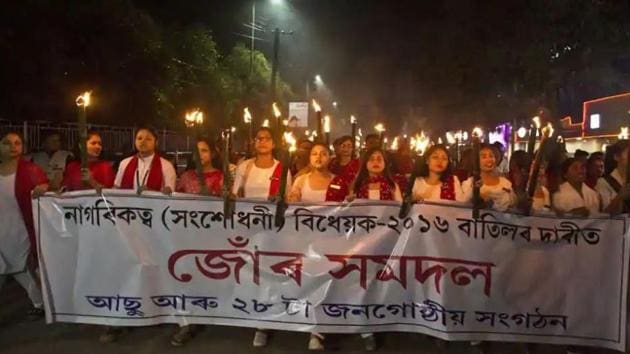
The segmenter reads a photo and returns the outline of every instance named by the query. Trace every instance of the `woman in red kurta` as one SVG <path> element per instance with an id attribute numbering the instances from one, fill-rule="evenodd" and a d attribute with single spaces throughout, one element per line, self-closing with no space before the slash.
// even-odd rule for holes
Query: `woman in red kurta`
<path id="1" fill-rule="evenodd" d="M 29 315 L 38 316 L 43 315 L 43 301 L 39 282 L 34 272 L 36 267 L 37 249 L 31 203 L 32 198 L 38 197 L 48 190 L 48 181 L 44 171 L 36 165 L 22 158 L 23 144 L 21 137 L 16 133 L 10 132 L 0 137 L 0 225 L 3 225 L 0 229 L 0 288 L 9 276 L 13 277 L 26 291 L 33 304 L 33 309 L 29 311 Z"/>
<path id="2" fill-rule="evenodd" d="M 348 184 L 352 183 L 359 170 L 360 164 L 359 160 L 352 156 L 353 149 L 353 141 L 351 136 L 342 136 L 335 141 L 335 150 L 336 156 L 331 161 L 329 167 L 330 171 Z"/>
<path id="3" fill-rule="evenodd" d="M 103 188 L 112 188 L 114 184 L 115 173 L 110 162 L 98 159 L 102 151 L 102 140 L 99 133 L 92 131 L 87 134 L 86 148 L 88 159 L 88 170 L 85 177 L 83 172 L 82 174 L 80 160 L 74 160 L 67 164 L 64 174 L 62 185 L 66 191 L 82 190 L 89 189 L 95 189 L 99 191 Z"/>
<path id="4" fill-rule="evenodd" d="M 223 175 L 222 171 L 217 169 L 212 166 L 212 151 L 215 151 L 210 141 L 204 138 L 200 138 L 197 143 L 197 147 L 199 152 L 199 157 L 203 172 L 203 179 L 207 187 L 209 194 L 215 196 L 220 196 L 221 194 L 223 182 Z M 197 173 L 196 166 L 193 165 L 193 169 L 188 170 L 183 173 L 178 180 L 176 186 L 176 191 L 182 193 L 201 194 L 201 187 L 199 182 L 199 178 Z"/>

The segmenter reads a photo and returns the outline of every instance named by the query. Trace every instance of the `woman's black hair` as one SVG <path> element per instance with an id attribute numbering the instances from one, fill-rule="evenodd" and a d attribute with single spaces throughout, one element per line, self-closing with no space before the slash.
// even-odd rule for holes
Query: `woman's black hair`
<path id="1" fill-rule="evenodd" d="M 72 156 L 69 161 L 80 161 L 81 157 L 81 152 L 79 144 L 82 142 L 78 141 L 77 142 L 71 152 L 72 152 Z M 98 136 L 101 137 L 100 133 L 98 131 L 94 130 L 88 130 L 86 140 L 82 143 L 86 144 L 89 139 L 94 136 Z"/>
<path id="2" fill-rule="evenodd" d="M 446 168 L 440 176 L 440 181 L 445 182 L 452 173 L 451 163 L 450 156 L 449 152 L 446 146 L 442 144 L 438 144 L 430 147 L 423 155 L 423 159 L 422 163 L 418 172 L 418 176 L 423 177 L 429 177 L 429 172 L 428 161 L 433 153 L 439 150 L 444 151 L 448 159 L 448 163 Z"/>
<path id="3" fill-rule="evenodd" d="M 608 147 L 606 151 L 604 160 L 605 170 L 604 174 L 607 175 L 611 174 L 617 167 L 617 162 L 614 158 L 621 156 L 623 152 L 630 147 L 630 141 L 626 140 L 619 140 L 614 144 Z"/>
<path id="4" fill-rule="evenodd" d="M 146 125 L 141 125 L 135 129 L 134 136 L 134 140 L 137 136 L 139 132 L 139 131 L 144 130 L 148 131 L 154 137 L 156 141 L 160 139 L 159 138 L 157 131 L 154 127 Z"/>
<path id="5" fill-rule="evenodd" d="M 204 136 L 197 137 L 196 143 L 202 142 L 208 145 L 211 156 L 210 161 L 211 166 L 214 167 L 217 162 L 222 160 L 216 160 L 215 158 L 216 152 L 215 145 L 212 140 Z M 193 170 L 197 167 L 193 157 L 195 155 L 190 154 L 187 160 L 187 164 L 185 170 Z M 195 144 L 194 148 L 198 148 Z"/>
<path id="6" fill-rule="evenodd" d="M 520 169 L 525 171 L 529 171 L 529 167 L 531 162 L 529 155 L 526 151 L 522 150 L 517 150 L 512 153 L 512 154 L 510 158 L 510 165 L 514 164 Z"/>
<path id="7" fill-rule="evenodd" d="M 339 137 L 333 142 L 333 146 L 335 146 L 335 147 L 340 145 L 347 141 L 350 141 L 352 144 L 353 139 L 352 136 L 348 135 L 344 135 L 344 136 Z"/>
<path id="8" fill-rule="evenodd" d="M 384 169 L 382 173 L 385 178 L 387 182 L 390 186 L 395 186 L 395 183 L 392 177 L 387 159 L 387 154 L 383 149 L 379 147 L 375 147 L 370 149 L 364 154 L 362 159 L 360 168 L 356 178 L 353 184 L 353 189 L 356 194 L 356 188 L 364 183 L 368 179 L 369 175 L 367 168 L 367 163 L 372 155 L 378 152 L 383 156 L 384 162 Z"/>
<path id="9" fill-rule="evenodd" d="M 254 137 L 256 137 L 257 136 L 259 132 L 264 131 L 268 132 L 270 135 L 273 142 L 275 143 L 274 134 L 273 130 L 271 128 L 267 127 L 259 127 L 254 133 Z"/>

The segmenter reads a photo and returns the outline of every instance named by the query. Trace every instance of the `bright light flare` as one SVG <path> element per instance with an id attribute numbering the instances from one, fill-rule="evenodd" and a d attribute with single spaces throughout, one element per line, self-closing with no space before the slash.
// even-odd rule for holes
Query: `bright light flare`
<path id="1" fill-rule="evenodd" d="M 90 105 L 91 97 L 91 91 L 87 91 L 77 97 L 75 101 L 77 106 L 80 107 L 86 108 Z"/>
<path id="2" fill-rule="evenodd" d="M 273 112 L 275 117 L 278 118 L 281 116 L 281 112 L 277 104 L 275 102 L 272 104 Z"/>
<path id="3" fill-rule="evenodd" d="M 248 108 L 246 108 L 248 107 L 244 108 L 244 113 L 243 120 L 244 118 L 244 123 L 249 124 L 253 123 L 252 122 L 252 116 Z"/>
<path id="4" fill-rule="evenodd" d="M 323 128 L 325 133 L 330 133 L 331 129 L 331 119 L 329 115 L 326 115 L 323 120 Z"/>
<path id="5" fill-rule="evenodd" d="M 532 118 L 532 121 L 538 130 L 539 129 L 541 128 L 541 121 L 539 116 L 536 116 Z"/>
<path id="6" fill-rule="evenodd" d="M 384 127 L 383 123 L 379 123 L 375 125 L 374 128 L 377 132 L 382 133 L 386 131 L 385 126 Z"/>
<path id="7" fill-rule="evenodd" d="M 289 132 L 285 132 L 283 135 L 284 140 L 287 145 L 288 145 L 290 153 L 291 152 L 295 152 L 297 149 L 297 141 L 294 136 L 293 133 Z"/>
<path id="8" fill-rule="evenodd" d="M 204 120 L 204 117 L 203 112 L 196 108 L 191 111 L 187 112 L 185 115 L 185 123 L 186 127 L 190 128 L 199 125 L 203 124 Z"/>
<path id="9" fill-rule="evenodd" d="M 619 139 L 622 140 L 627 140 L 629 137 L 629 128 L 627 127 L 621 127 L 620 129 L 620 133 L 618 136 Z"/>
<path id="10" fill-rule="evenodd" d="M 351 124 L 357 124 L 357 120 L 355 116 L 353 115 L 351 115 L 350 120 Z"/>
<path id="11" fill-rule="evenodd" d="M 267 127 L 268 129 L 269 125 L 269 119 L 265 119 L 262 124 L 262 127 Z"/>
<path id="12" fill-rule="evenodd" d="M 317 101 L 314 98 L 312 101 L 313 108 L 315 111 L 316 112 L 321 112 L 321 108 Z"/>

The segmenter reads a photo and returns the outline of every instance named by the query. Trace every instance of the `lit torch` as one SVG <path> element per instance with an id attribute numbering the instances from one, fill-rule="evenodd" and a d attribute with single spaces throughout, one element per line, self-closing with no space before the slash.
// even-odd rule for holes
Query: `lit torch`
<path id="1" fill-rule="evenodd" d="M 195 164 L 196 172 L 202 195 L 208 195 L 208 190 L 203 173 L 203 167 L 201 163 L 200 157 L 197 144 L 197 141 L 200 135 L 200 130 L 204 120 L 203 112 L 198 109 L 194 109 L 186 113 L 184 122 L 187 128 L 193 131 L 193 135 L 195 136 L 195 143 L 192 150 L 193 160 Z"/>
<path id="2" fill-rule="evenodd" d="M 262 127 L 267 127 L 268 129 L 270 122 L 269 124 L 269 119 L 265 119 L 262 124 Z"/>
<path id="3" fill-rule="evenodd" d="M 323 124 L 322 111 L 320 106 L 314 98 L 312 101 L 313 108 L 316 113 L 317 127 L 317 136 L 320 140 L 324 135 L 323 128 Z"/>
<path id="4" fill-rule="evenodd" d="M 325 135 L 325 140 L 326 146 L 330 145 L 330 136 L 331 126 L 330 128 L 331 119 L 329 115 L 326 115 L 324 118 L 323 127 Z"/>
<path id="5" fill-rule="evenodd" d="M 78 107 L 78 121 L 79 141 L 78 143 L 81 156 L 81 162 L 82 182 L 87 185 L 89 181 L 88 168 L 87 143 L 87 108 L 90 104 L 91 92 L 88 91 L 77 97 L 75 102 Z"/>
<path id="6" fill-rule="evenodd" d="M 528 179 L 527 188 L 528 203 L 526 205 L 524 212 L 528 216 L 531 212 L 531 201 L 535 195 L 541 167 L 546 161 L 548 161 L 553 150 L 553 146 L 557 141 L 557 139 L 553 139 L 554 129 L 550 122 L 545 127 L 541 129 L 541 140 L 540 145 L 533 162 Z M 538 129 L 540 121 L 536 121 L 537 129 Z"/>
<path id="7" fill-rule="evenodd" d="M 479 184 L 481 180 L 480 159 L 480 150 L 481 140 L 480 138 L 483 133 L 482 128 L 475 127 L 472 132 L 473 160 L 473 167 L 472 171 L 473 177 L 473 218 L 478 220 L 481 206 L 482 202 L 480 194 L 480 188 Z"/>
<path id="8" fill-rule="evenodd" d="M 253 143 L 253 135 L 252 120 L 252 116 L 248 108 L 246 108 L 248 107 L 244 108 L 244 113 L 243 120 L 244 118 L 244 123 L 248 125 L 248 143 L 247 145 L 248 153 L 251 157 L 252 151 Z"/>
<path id="9" fill-rule="evenodd" d="M 374 129 L 379 133 L 379 137 L 381 146 L 383 145 L 384 141 L 384 134 L 386 130 L 384 125 L 381 123 L 379 123 L 374 126 Z"/>
<path id="10" fill-rule="evenodd" d="M 277 104 L 275 102 L 273 104 L 272 103 L 273 113 L 276 119 L 276 124 L 278 138 L 282 136 L 283 128 L 281 122 L 281 118 L 282 114 Z M 280 139 L 276 139 L 277 142 Z"/>
<path id="11" fill-rule="evenodd" d="M 357 120 L 355 116 L 351 115 L 350 119 L 351 127 L 351 133 L 353 145 L 352 148 L 352 157 L 354 158 L 356 154 L 356 144 L 357 124 Z"/>

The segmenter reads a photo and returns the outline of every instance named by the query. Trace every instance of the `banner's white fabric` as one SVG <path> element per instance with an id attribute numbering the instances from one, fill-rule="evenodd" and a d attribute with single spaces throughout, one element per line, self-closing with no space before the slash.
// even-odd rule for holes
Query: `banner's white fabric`
<path id="1" fill-rule="evenodd" d="M 228 325 L 315 332 L 347 332 L 413 331 L 451 340 L 493 340 L 585 345 L 624 349 L 626 329 L 626 283 L 628 263 L 627 218 L 558 219 L 552 215 L 531 217 L 483 211 L 479 220 L 472 220 L 470 208 L 454 205 L 415 205 L 407 218 L 398 218 L 399 203 L 363 202 L 341 205 L 290 205 L 282 228 L 274 227 L 275 204 L 251 201 L 238 201 L 233 219 L 224 219 L 222 200 L 183 195 L 165 196 L 153 194 L 140 197 L 119 191 L 105 191 L 104 197 L 81 192 L 43 196 L 33 205 L 39 237 L 40 264 L 48 321 L 88 323 L 119 326 L 167 323 Z"/>

